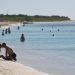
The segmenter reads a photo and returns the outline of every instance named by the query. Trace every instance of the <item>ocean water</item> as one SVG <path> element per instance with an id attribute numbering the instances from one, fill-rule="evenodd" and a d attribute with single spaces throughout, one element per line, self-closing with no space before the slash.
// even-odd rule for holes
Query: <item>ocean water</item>
<path id="1" fill-rule="evenodd" d="M 38 22 L 40 23 L 36 22 L 38 23 L 28 24 L 27 23 L 24 27 L 22 24 L 19 26 L 20 28 L 18 31 L 17 26 L 12 26 L 10 27 L 11 31 L 11 34 L 6 34 L 3 36 L 1 35 L 2 33 L 3 28 L 0 28 L 0 43 L 6 42 L 8 46 L 9 46 L 16 52 L 17 56 L 17 61 L 31 67 L 43 72 L 45 72 L 51 75 L 75 75 L 75 22 Z M 21 42 L 20 39 L 22 32 L 25 36 L 25 42 Z"/>

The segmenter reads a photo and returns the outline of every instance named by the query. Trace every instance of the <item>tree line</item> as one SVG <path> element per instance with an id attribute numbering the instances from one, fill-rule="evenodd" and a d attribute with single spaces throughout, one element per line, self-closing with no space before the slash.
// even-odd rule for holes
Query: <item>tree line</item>
<path id="1" fill-rule="evenodd" d="M 69 17 L 65 16 L 57 16 L 59 15 L 48 16 L 36 15 L 32 16 L 20 14 L 16 15 L 12 15 L 6 14 L 8 15 L 0 14 L 0 21 L 69 21 L 71 19 Z"/>

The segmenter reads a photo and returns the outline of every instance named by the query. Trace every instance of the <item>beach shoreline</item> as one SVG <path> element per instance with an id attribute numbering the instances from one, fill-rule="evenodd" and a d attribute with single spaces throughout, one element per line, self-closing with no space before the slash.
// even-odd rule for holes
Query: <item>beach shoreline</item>
<path id="1" fill-rule="evenodd" d="M 5 22 L 0 22 L 0 27 L 4 27 L 15 26 L 23 25 L 23 22 L 15 22 L 7 21 L 3 21 Z M 32 22 L 35 24 L 41 23 L 41 24 L 45 23 L 43 24 L 47 23 L 51 23 L 49 24 L 55 23 L 59 24 L 57 23 L 61 24 L 62 23 L 66 24 L 71 23 L 75 23 L 75 21 L 54 21 L 52 22 Z"/>
<path id="2" fill-rule="evenodd" d="M 18 26 L 22 24 L 22 22 L 0 22 L 0 28 L 4 28 L 3 29 L 13 26 Z"/>
<path id="3" fill-rule="evenodd" d="M 3 21 L 5 22 L 0 22 L 0 26 L 8 26 L 14 24 L 18 24 L 23 22 L 15 22 L 7 21 Z"/>
<path id="4" fill-rule="evenodd" d="M 37 70 L 30 67 L 24 65 L 17 62 L 9 61 L 5 61 L 1 59 L 0 60 L 0 75 L 23 75 L 21 74 L 26 75 L 48 75 L 48 74 L 38 71 Z"/>

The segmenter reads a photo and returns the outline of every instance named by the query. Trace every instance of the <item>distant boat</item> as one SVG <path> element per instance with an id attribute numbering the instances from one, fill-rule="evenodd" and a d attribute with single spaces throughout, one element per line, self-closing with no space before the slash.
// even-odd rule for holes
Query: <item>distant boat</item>
<path id="1" fill-rule="evenodd" d="M 24 20 L 23 25 L 28 24 L 33 24 L 33 22 L 25 21 Z"/>

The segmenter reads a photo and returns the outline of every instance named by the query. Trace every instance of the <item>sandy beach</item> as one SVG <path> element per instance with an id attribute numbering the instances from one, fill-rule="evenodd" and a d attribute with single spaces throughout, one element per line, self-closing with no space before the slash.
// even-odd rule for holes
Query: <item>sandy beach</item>
<path id="1" fill-rule="evenodd" d="M 22 24 L 22 22 L 0 22 L 0 28 L 4 28 L 2 29 L 7 28 L 13 26 L 18 26 Z"/>
<path id="2" fill-rule="evenodd" d="M 5 60 L 0 59 L 0 75 L 49 75 L 42 72 L 40 72 L 32 68 L 25 66 L 24 65 L 17 62 L 7 61 L 3 61 Z"/>
<path id="3" fill-rule="evenodd" d="M 6 22 L 5 20 L 4 22 L 0 22 L 0 26 L 9 26 L 9 25 L 21 23 L 22 22 L 12 22 L 8 21 Z"/>

